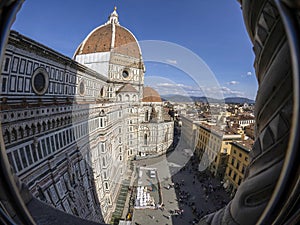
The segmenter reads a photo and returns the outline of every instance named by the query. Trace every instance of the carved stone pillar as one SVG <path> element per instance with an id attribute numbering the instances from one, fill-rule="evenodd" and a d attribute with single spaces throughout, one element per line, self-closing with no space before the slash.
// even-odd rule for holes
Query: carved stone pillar
<path id="1" fill-rule="evenodd" d="M 240 186 L 231 202 L 224 208 L 215 213 L 205 216 L 198 224 L 235 224 L 250 225 L 255 224 L 259 221 L 260 224 L 271 224 L 279 218 L 280 211 L 274 208 L 287 203 L 279 202 L 280 195 L 278 191 L 282 186 L 284 174 L 288 172 L 286 169 L 289 162 L 288 158 L 295 143 L 291 141 L 293 136 L 291 134 L 295 116 L 293 113 L 296 99 L 293 93 L 295 87 L 293 77 L 291 54 L 289 45 L 290 40 L 287 35 L 284 21 L 280 12 L 280 4 L 285 4 L 280 0 L 242 0 L 241 3 L 245 22 L 248 33 L 253 44 L 253 50 L 255 54 L 255 60 L 254 65 L 259 86 L 259 88 L 256 99 L 255 111 L 256 123 L 256 139 L 251 152 L 251 162 L 245 176 L 245 180 Z M 295 180 L 299 179 L 299 175 L 295 170 L 296 176 Z M 286 214 L 285 219 L 281 218 L 281 222 L 290 217 Z M 291 194 L 287 190 L 286 195 Z"/>

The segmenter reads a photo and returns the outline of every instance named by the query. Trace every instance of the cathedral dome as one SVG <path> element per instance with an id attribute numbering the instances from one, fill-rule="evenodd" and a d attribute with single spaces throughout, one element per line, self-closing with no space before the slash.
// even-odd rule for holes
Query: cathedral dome
<path id="1" fill-rule="evenodd" d="M 142 101 L 145 102 L 162 102 L 161 98 L 158 92 L 153 89 L 154 88 L 148 87 L 144 87 L 143 97 Z"/>
<path id="2" fill-rule="evenodd" d="M 86 54 L 104 52 L 110 52 L 110 51 L 136 58 L 141 58 L 141 51 L 137 40 L 133 34 L 127 29 L 119 24 L 118 19 L 118 15 L 116 11 L 116 6 L 114 10 L 111 14 L 106 24 L 100 26 L 93 30 L 78 47 L 74 55 L 74 56 Z"/>

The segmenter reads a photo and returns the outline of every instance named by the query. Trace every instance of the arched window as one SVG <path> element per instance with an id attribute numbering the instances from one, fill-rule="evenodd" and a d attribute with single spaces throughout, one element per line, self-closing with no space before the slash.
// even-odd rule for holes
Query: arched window
<path id="1" fill-rule="evenodd" d="M 25 130 L 25 135 L 26 137 L 30 136 L 30 129 L 28 125 L 26 125 Z"/>
<path id="2" fill-rule="evenodd" d="M 21 139 L 22 138 L 24 137 L 24 130 L 21 126 L 19 129 L 19 133 Z"/>
<path id="3" fill-rule="evenodd" d="M 122 101 L 122 96 L 120 95 L 118 95 L 118 101 L 122 102 L 120 101 Z"/>
<path id="4" fill-rule="evenodd" d="M 41 131 L 42 126 L 41 125 L 39 122 L 37 125 L 37 132 L 40 133 Z"/>
<path id="5" fill-rule="evenodd" d="M 50 130 L 52 128 L 50 119 L 47 123 L 47 129 Z"/>
<path id="6" fill-rule="evenodd" d="M 43 121 L 42 126 L 43 131 L 46 131 L 47 130 L 47 126 L 45 121 Z"/>
<path id="7" fill-rule="evenodd" d="M 31 128 L 32 134 L 35 134 L 36 132 L 36 128 L 35 124 L 32 124 Z"/>
<path id="8" fill-rule="evenodd" d="M 148 120 L 149 115 L 149 111 L 147 110 L 146 109 L 145 116 L 145 122 L 149 121 Z"/>
<path id="9" fill-rule="evenodd" d="M 100 91 L 100 95 L 101 97 L 105 97 L 105 90 L 103 86 Z"/>
<path id="10" fill-rule="evenodd" d="M 57 117 L 56 121 L 57 127 L 60 126 L 60 121 Z"/>
<path id="11" fill-rule="evenodd" d="M 105 111 L 103 110 L 101 110 L 99 114 L 100 118 L 101 117 L 105 116 Z"/>
<path id="12" fill-rule="evenodd" d="M 5 143 L 10 143 L 11 141 L 11 136 L 8 130 L 6 128 L 6 131 L 4 133 L 4 139 Z"/>
<path id="13" fill-rule="evenodd" d="M 11 133 L 12 135 L 11 134 L 11 139 L 12 141 L 16 141 L 17 139 L 17 132 L 15 128 L 13 128 Z"/>
<path id="14" fill-rule="evenodd" d="M 146 134 L 144 134 L 144 145 L 148 145 L 148 135 Z"/>

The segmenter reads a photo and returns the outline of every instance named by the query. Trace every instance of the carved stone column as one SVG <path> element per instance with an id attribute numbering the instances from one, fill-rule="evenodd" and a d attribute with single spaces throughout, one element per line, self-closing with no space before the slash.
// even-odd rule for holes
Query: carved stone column
<path id="1" fill-rule="evenodd" d="M 245 180 L 240 186 L 231 202 L 224 208 L 215 213 L 205 216 L 198 224 L 236 224 L 249 225 L 256 224 L 258 221 L 263 224 L 269 224 L 278 219 L 279 211 L 274 209 L 276 204 L 285 204 L 279 201 L 280 196 L 278 191 L 282 185 L 287 166 L 289 162 L 288 158 L 295 143 L 291 141 L 293 122 L 295 123 L 293 112 L 295 105 L 294 85 L 291 56 L 289 45 L 284 22 L 278 6 L 283 1 L 263 0 L 242 0 L 241 4 L 246 27 L 251 40 L 253 44 L 253 50 L 255 54 L 255 60 L 254 65 L 259 86 L 259 88 L 256 99 L 255 111 L 256 123 L 256 139 L 251 152 L 251 162 L 245 176 Z M 295 171 L 296 176 L 295 180 L 299 179 L 299 174 Z M 287 219 L 288 215 L 284 218 L 281 222 Z M 264 212 L 267 206 L 268 210 Z M 263 215 L 264 218 L 259 218 Z"/>

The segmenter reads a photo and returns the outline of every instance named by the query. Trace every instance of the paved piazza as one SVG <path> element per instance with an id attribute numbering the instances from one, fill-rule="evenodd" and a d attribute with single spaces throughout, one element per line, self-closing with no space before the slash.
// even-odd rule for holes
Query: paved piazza
<path id="1" fill-rule="evenodd" d="M 198 219 L 207 213 L 212 212 L 220 208 L 227 203 L 230 199 L 228 195 L 222 187 L 220 181 L 219 181 L 206 173 L 200 173 L 196 170 L 198 165 L 192 158 L 185 161 L 185 165 L 182 167 L 175 163 L 170 161 L 172 157 L 165 155 L 155 158 L 140 160 L 134 162 L 136 167 L 156 168 L 158 179 L 160 183 L 162 199 L 164 206 L 158 209 L 134 209 L 133 213 L 132 224 L 137 225 L 167 224 L 181 225 L 197 223 Z M 186 150 L 178 151 L 177 147 L 177 151 L 181 154 L 186 156 Z M 145 182 L 150 179 L 149 177 L 147 178 L 142 178 Z"/>
<path id="2" fill-rule="evenodd" d="M 166 158 L 166 156 L 161 156 L 161 157 L 144 160 L 140 160 L 135 162 L 136 166 L 143 166 L 151 168 L 157 168 L 157 173 L 158 179 L 160 182 L 161 191 L 162 195 L 162 201 L 164 204 L 164 210 L 160 209 L 134 209 L 133 216 L 133 224 L 172 224 L 172 218 L 169 218 L 169 210 L 173 210 L 179 208 L 176 195 L 174 188 L 170 188 L 169 190 L 165 188 L 173 182 L 170 177 L 170 173 Z"/>

